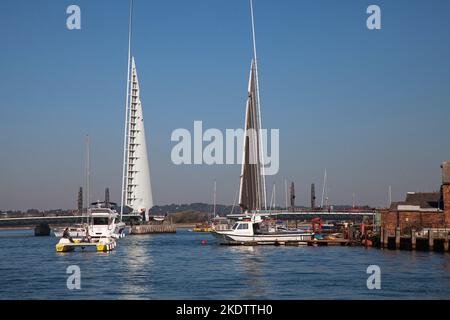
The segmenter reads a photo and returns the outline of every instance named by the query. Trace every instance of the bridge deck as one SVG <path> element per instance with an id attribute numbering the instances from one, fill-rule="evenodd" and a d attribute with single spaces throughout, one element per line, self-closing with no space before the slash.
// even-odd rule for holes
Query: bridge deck
<path id="1" fill-rule="evenodd" d="M 79 223 L 88 217 L 85 215 L 77 215 L 75 216 L 50 216 L 28 217 L 16 217 L 0 218 L 0 227 L 26 226 L 34 226 L 42 224 L 54 225 Z M 138 214 L 123 214 L 123 220 L 128 220 L 132 218 L 139 218 L 142 216 Z"/>
<path id="2" fill-rule="evenodd" d="M 372 217 L 376 215 L 376 211 L 360 211 L 356 212 L 336 211 L 299 211 L 295 212 L 279 211 L 273 211 L 269 212 L 262 212 L 258 213 L 261 217 L 274 218 L 283 220 L 298 220 L 308 218 L 319 217 L 323 217 L 329 219 L 347 219 L 367 217 Z M 230 214 L 226 216 L 231 219 L 237 219 L 249 217 L 252 215 L 250 214 Z"/>

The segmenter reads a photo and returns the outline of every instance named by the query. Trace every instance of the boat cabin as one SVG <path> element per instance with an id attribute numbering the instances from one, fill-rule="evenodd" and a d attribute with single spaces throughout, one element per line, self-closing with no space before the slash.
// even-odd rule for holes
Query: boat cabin
<path id="1" fill-rule="evenodd" d="M 114 211 L 113 211 L 108 208 L 97 208 L 91 209 L 90 218 L 91 222 L 90 224 L 89 231 L 90 235 L 94 237 L 105 236 L 109 236 L 110 232 L 114 230 L 114 225 L 118 222 L 116 221 L 118 214 Z"/>
<path id="2" fill-rule="evenodd" d="M 249 220 L 243 220 L 245 221 L 240 221 L 235 223 L 232 228 L 232 230 L 235 234 L 248 235 L 252 235 L 260 233 L 260 227 L 259 223 L 256 223 Z"/>

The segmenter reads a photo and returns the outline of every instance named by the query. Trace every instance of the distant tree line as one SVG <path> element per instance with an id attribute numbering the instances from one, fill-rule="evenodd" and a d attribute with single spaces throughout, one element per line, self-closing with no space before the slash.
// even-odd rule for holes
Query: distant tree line
<path id="1" fill-rule="evenodd" d="M 155 215 L 168 214 L 183 212 L 194 212 L 207 213 L 211 215 L 214 211 L 214 207 L 212 204 L 200 203 L 194 203 L 190 204 L 174 204 L 159 206 L 154 206 L 150 211 L 150 213 Z M 216 205 L 216 214 L 223 216 L 231 213 L 233 206 L 223 205 Z M 234 207 L 233 213 L 239 213 L 240 211 L 239 205 Z"/>
<path id="2" fill-rule="evenodd" d="M 68 216 L 77 214 L 79 212 L 76 210 L 65 210 L 61 209 L 45 210 L 32 209 L 28 209 L 27 211 L 14 210 L 0 211 L 1 215 L 1 217 L 5 218 L 8 217 L 36 217 L 43 216 L 41 217 L 52 216 Z"/>

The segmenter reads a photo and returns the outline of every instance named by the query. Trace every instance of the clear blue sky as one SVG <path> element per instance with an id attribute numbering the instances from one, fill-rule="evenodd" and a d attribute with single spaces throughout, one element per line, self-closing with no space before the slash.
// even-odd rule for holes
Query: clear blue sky
<path id="1" fill-rule="evenodd" d="M 310 183 L 315 182 L 319 198 L 324 168 L 328 169 L 330 203 L 350 204 L 354 192 L 359 203 L 380 206 L 386 204 L 388 185 L 392 185 L 394 200 L 402 199 L 406 191 L 437 191 L 440 183 L 440 162 L 450 158 L 450 2 L 444 0 L 422 1 L 341 1 L 255 0 L 255 7 L 260 73 L 263 125 L 268 128 L 280 128 L 281 167 L 278 175 L 268 178 L 268 186 L 277 182 L 278 203 L 284 203 L 284 177 L 296 182 L 297 204 L 308 204 Z M 112 199 L 118 201 L 120 192 L 127 47 L 128 1 L 44 0 L 39 1 L 3 0 L 0 13 L 0 209 L 53 208 L 75 208 L 77 188 L 83 185 L 84 137 L 89 132 L 92 141 L 93 198 L 102 198 L 105 186 L 110 187 Z M 134 49 L 140 79 L 155 204 L 202 202 L 212 202 L 213 178 L 218 180 L 218 203 L 231 204 L 238 184 L 239 166 L 174 166 L 170 159 L 171 144 L 170 135 L 175 128 L 192 128 L 194 120 L 203 120 L 205 128 L 237 128 L 243 125 L 248 73 L 252 53 L 248 0 L 193 0 L 153 1 L 135 0 Z M 378 4 L 382 11 L 382 31 L 369 31 L 366 27 L 366 9 L 369 4 Z M 82 31 L 66 30 L 66 7 L 77 3 L 82 9 Z"/>

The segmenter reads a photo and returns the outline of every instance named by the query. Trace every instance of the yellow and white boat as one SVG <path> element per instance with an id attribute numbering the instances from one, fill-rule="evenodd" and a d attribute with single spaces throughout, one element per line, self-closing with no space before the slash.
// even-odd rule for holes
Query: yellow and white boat
<path id="1" fill-rule="evenodd" d="M 73 240 L 73 242 L 66 238 L 61 238 L 59 242 L 56 245 L 56 252 L 71 252 L 75 251 L 78 247 L 79 249 L 84 250 L 88 248 L 94 248 L 98 252 L 110 252 L 116 248 L 116 241 L 112 238 L 101 238 L 97 241 L 91 242 L 83 242 L 82 240 L 78 239 Z"/>
<path id="2" fill-rule="evenodd" d="M 192 230 L 192 231 L 197 232 L 212 232 L 213 230 L 211 226 L 211 225 L 204 223 L 203 224 L 199 224 L 195 226 Z"/>

